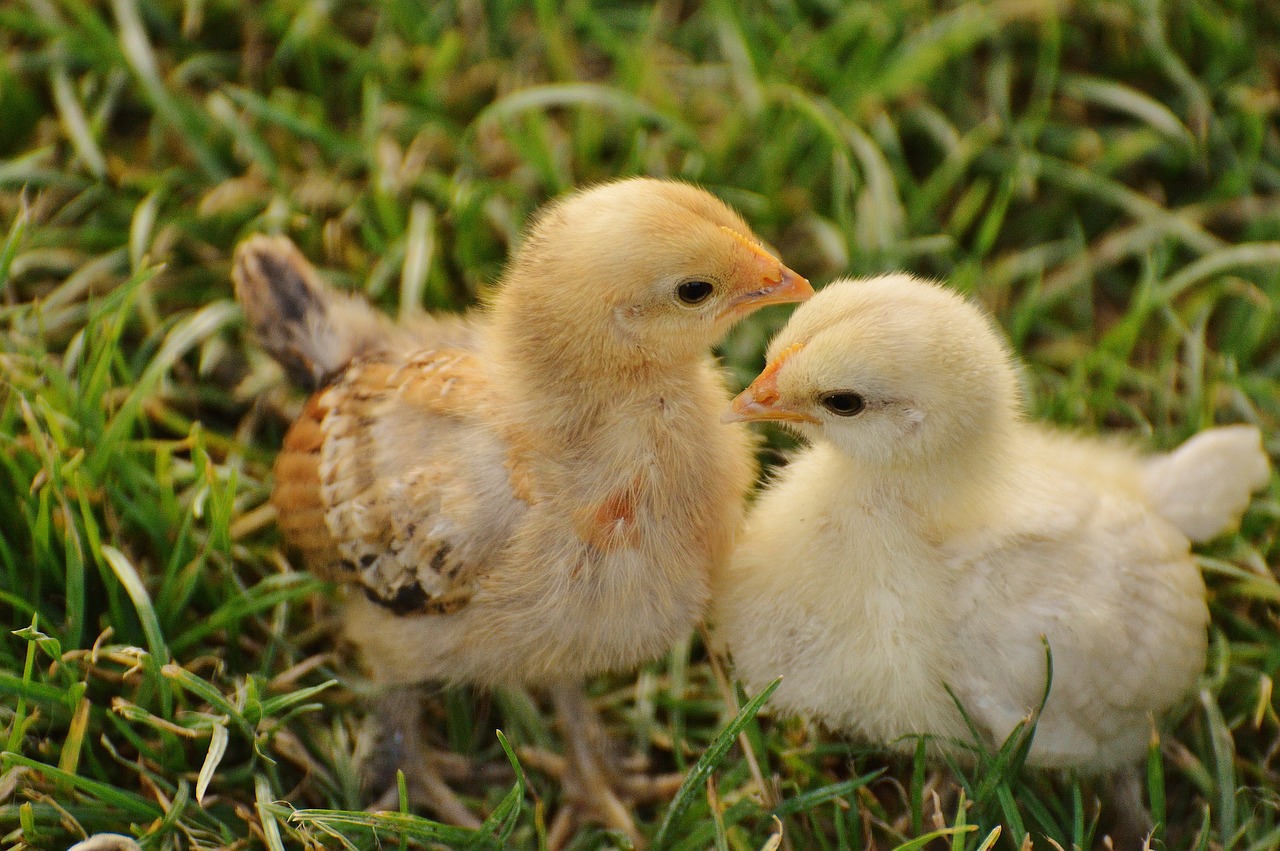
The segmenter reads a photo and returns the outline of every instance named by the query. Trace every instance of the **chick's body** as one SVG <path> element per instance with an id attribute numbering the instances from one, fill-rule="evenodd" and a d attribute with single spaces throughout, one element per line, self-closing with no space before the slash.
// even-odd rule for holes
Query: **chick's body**
<path id="1" fill-rule="evenodd" d="M 747 430 L 718 421 L 728 393 L 708 349 L 743 315 L 765 304 L 800 300 L 813 293 L 807 282 L 762 249 L 739 216 L 705 191 L 670 181 L 632 179 L 595 187 L 561 199 L 539 213 L 487 308 L 464 320 L 422 319 L 400 324 L 325 286 L 288 241 L 256 236 L 237 252 L 236 287 L 258 339 L 297 381 L 321 386 L 287 435 L 276 466 L 275 503 L 286 539 L 302 552 L 309 569 L 357 586 L 346 608 L 346 631 L 377 681 L 390 686 L 440 680 L 483 685 L 554 684 L 558 705 L 574 718 L 586 717 L 562 684 L 657 657 L 691 628 L 705 610 L 711 566 L 726 557 L 755 471 Z M 602 820 L 635 836 L 634 827 L 615 801 L 608 801 Z"/>
<path id="2" fill-rule="evenodd" d="M 1215 505 L 1163 516 L 1160 509 L 1176 501 L 1167 491 L 1152 493 L 1152 472 L 1179 454 L 1146 459 L 1121 444 L 1058 433 L 1021 419 L 1019 396 L 1006 350 L 982 315 L 955 295 L 905 275 L 833 284 L 797 312 L 770 348 L 771 366 L 734 404 L 737 419 L 778 419 L 792 423 L 815 444 L 792 460 L 754 504 L 730 564 L 715 586 L 713 621 L 743 680 L 758 687 L 783 674 L 774 702 L 866 740 L 911 750 L 918 735 L 931 735 L 935 751 L 971 744 L 973 737 L 948 688 L 983 733 L 983 746 L 996 746 L 1040 704 L 1048 678 L 1042 634 L 1052 653 L 1052 689 L 1040 715 L 1028 763 L 1102 773 L 1130 765 L 1146 751 L 1151 720 L 1186 698 L 1205 662 L 1207 619 L 1204 586 L 1179 520 L 1206 538 L 1236 521 L 1250 493 L 1266 481 L 1269 469 L 1255 428 L 1236 427 L 1208 432 L 1231 451 L 1201 454 L 1197 470 L 1221 459 L 1215 480 L 1227 479 L 1233 514 Z M 1158 486 L 1178 490 L 1179 480 L 1165 470 Z"/>
<path id="3" fill-rule="evenodd" d="M 258 336 L 294 375 L 331 384 L 315 395 L 289 434 L 277 465 L 276 502 L 287 538 L 302 549 L 311 568 L 361 585 L 369 598 L 351 606 L 349 632 L 381 680 L 400 683 L 436 679 L 492 684 L 564 680 L 639 663 L 662 652 L 697 620 L 707 599 L 709 567 L 726 554 L 754 468 L 747 431 L 718 422 L 727 393 L 708 349 L 738 317 L 763 304 L 804 298 L 809 284 L 757 247 L 740 217 L 710 195 L 685 184 L 639 178 L 596 187 L 555 204 L 539 216 L 487 310 L 469 320 L 394 325 L 363 303 L 327 290 L 290 244 L 260 237 L 240 249 L 237 286 Z"/>
<path id="4" fill-rule="evenodd" d="M 847 484 L 861 472 L 833 447 L 820 446 L 790 464 L 753 510 L 740 550 L 717 595 L 715 622 L 731 648 L 739 675 L 754 685 L 784 675 L 774 699 L 788 710 L 815 716 L 864 739 L 912 750 L 920 733 L 967 744 L 973 738 L 945 687 L 949 686 L 988 736 L 985 745 L 998 745 L 1039 703 L 1046 681 L 1043 633 L 1053 653 L 1053 693 L 1040 718 L 1030 763 L 1101 770 L 1131 763 L 1149 739 L 1148 713 L 1161 712 L 1183 698 L 1204 663 L 1206 612 L 1201 578 L 1178 532 L 1125 495 L 1097 492 L 1092 482 L 1067 469 L 1030 470 L 1021 487 L 991 494 L 985 511 L 966 506 L 963 532 L 946 517 L 921 516 L 918 503 L 892 486 L 850 498 Z M 754 521 L 769 516 L 767 529 Z"/>

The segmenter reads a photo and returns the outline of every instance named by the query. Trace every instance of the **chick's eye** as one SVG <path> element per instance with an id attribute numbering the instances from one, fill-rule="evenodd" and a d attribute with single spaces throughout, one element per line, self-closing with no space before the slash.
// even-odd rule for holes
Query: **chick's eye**
<path id="1" fill-rule="evenodd" d="M 828 394 L 820 398 L 820 404 L 828 410 L 839 416 L 848 417 L 858 414 L 865 408 L 865 399 L 857 393 L 841 391 Z"/>
<path id="2" fill-rule="evenodd" d="M 696 305 L 705 301 L 713 293 L 713 285 L 709 282 L 701 280 L 685 281 L 677 287 L 676 294 L 680 301 L 687 305 Z"/>

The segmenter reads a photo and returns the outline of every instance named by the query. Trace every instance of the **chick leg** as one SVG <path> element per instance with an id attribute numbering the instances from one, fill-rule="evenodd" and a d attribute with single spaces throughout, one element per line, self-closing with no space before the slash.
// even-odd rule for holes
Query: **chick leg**
<path id="1" fill-rule="evenodd" d="M 569 839 L 580 819 L 594 821 L 625 834 L 639 848 L 643 841 L 628 809 L 614 789 L 620 783 L 614 776 L 603 753 L 607 746 L 607 738 L 599 719 L 584 695 L 580 683 L 560 683 L 550 689 L 558 723 L 565 739 L 566 761 L 562 779 L 566 804 L 554 821 L 548 837 L 549 846 L 557 847 Z"/>
<path id="2" fill-rule="evenodd" d="M 1148 839 L 1154 828 L 1151 815 L 1143 801 L 1141 776 L 1135 767 L 1116 771 L 1106 776 L 1102 790 L 1103 806 L 1110 811 L 1105 830 L 1112 838 L 1114 848 L 1118 851 L 1137 851 L 1148 847 Z"/>
<path id="3" fill-rule="evenodd" d="M 369 807 L 370 811 L 398 809 L 398 791 L 394 776 L 397 769 L 403 770 L 411 804 L 425 808 L 443 821 L 461 827 L 478 828 L 482 823 L 457 797 L 441 776 L 431 747 L 421 733 L 421 701 L 417 690 L 412 688 L 397 688 L 387 692 L 376 701 L 370 720 L 374 728 L 368 740 L 372 743 L 358 759 L 367 787 L 384 790 Z"/>

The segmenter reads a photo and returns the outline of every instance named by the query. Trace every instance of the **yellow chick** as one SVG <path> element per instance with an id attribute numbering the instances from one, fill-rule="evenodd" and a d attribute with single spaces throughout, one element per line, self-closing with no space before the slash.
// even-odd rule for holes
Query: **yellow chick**
<path id="1" fill-rule="evenodd" d="M 814 293 L 807 281 L 764 250 L 739 215 L 705 191 L 679 182 L 632 178 L 580 191 L 545 207 L 528 230 L 488 308 L 463 320 L 427 319 L 397 326 L 363 301 L 328 289 L 290 242 L 282 238 L 252 237 L 238 249 L 234 269 L 237 292 L 258 339 L 295 379 L 320 388 L 284 439 L 273 497 L 282 529 L 312 570 L 359 587 L 346 606 L 346 629 L 376 681 L 391 686 L 438 680 L 487 686 L 549 686 L 568 741 L 566 794 L 584 815 L 639 838 L 605 764 L 587 741 L 595 726 L 579 686 L 584 676 L 636 666 L 664 652 L 703 616 L 712 566 L 726 559 L 754 473 L 752 442 L 745 428 L 718 421 L 729 394 L 709 349 L 739 318 L 764 305 L 803 300 Z M 475 819 L 416 758 L 413 767 L 440 815 L 465 824 Z M 579 814 L 566 806 L 551 833 L 563 838 Z"/>
<path id="2" fill-rule="evenodd" d="M 904 274 L 832 283 L 799 309 L 770 345 L 767 368 L 733 403 L 725 421 L 774 420 L 793 428 L 812 444 L 777 474 L 752 509 L 728 567 L 714 579 L 712 618 L 718 638 L 732 653 L 738 675 L 755 689 L 784 676 L 772 701 L 786 711 L 809 715 L 862 740 L 910 751 L 919 735 L 932 736 L 932 748 L 957 752 L 975 743 L 949 688 L 984 735 L 983 746 L 996 747 L 1041 703 L 1046 683 L 1045 637 L 1052 653 L 1052 688 L 1038 721 L 1028 763 L 1095 774 L 1127 770 L 1147 751 L 1152 717 L 1173 708 L 1190 693 L 1205 662 L 1207 613 L 1203 580 L 1189 552 L 1188 537 L 1204 540 L 1236 524 L 1252 493 L 1269 482 L 1269 464 L 1256 427 L 1236 426 L 1209 430 L 1170 454 L 1146 458 L 1119 444 L 1056 432 L 1023 418 L 1023 401 L 1009 349 L 986 316 L 956 293 Z"/>

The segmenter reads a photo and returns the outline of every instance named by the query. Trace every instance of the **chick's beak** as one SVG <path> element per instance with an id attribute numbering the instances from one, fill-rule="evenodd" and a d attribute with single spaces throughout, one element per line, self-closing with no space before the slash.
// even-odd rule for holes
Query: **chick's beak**
<path id="1" fill-rule="evenodd" d="M 757 290 L 742 294 L 736 301 L 737 305 L 754 309 L 768 305 L 804 301 L 813 296 L 815 292 L 807 279 L 775 260 L 777 271 L 771 275 L 767 274 L 763 276 L 764 286 Z"/>
<path id="2" fill-rule="evenodd" d="M 725 314 L 739 316 L 767 305 L 805 301 L 815 294 L 807 279 L 787 267 L 757 244 L 728 228 L 722 228 L 739 242 L 746 250 L 745 262 L 750 270 L 746 278 L 752 282 L 728 302 Z"/>
<path id="3" fill-rule="evenodd" d="M 779 371 L 788 357 L 803 347 L 803 344 L 796 344 L 783 352 L 741 393 L 733 399 L 729 409 L 720 417 L 723 423 L 754 421 L 783 421 L 817 423 L 817 419 L 808 414 L 781 403 L 781 395 L 777 386 Z"/>

